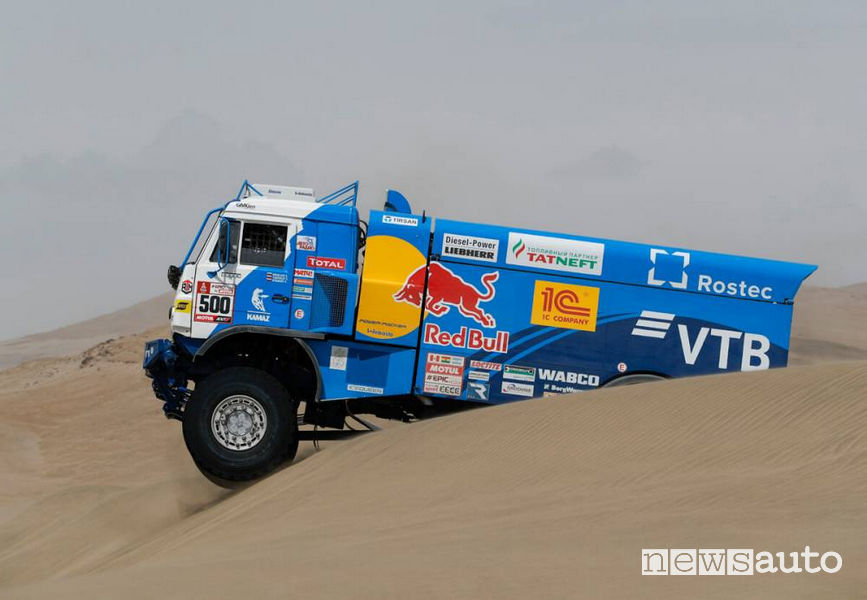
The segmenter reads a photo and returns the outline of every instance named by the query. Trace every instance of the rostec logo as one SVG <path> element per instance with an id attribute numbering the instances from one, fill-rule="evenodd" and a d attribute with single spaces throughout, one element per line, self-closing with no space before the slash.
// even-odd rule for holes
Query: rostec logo
<path id="1" fill-rule="evenodd" d="M 439 262 L 431 262 L 428 268 L 427 295 L 425 307 L 428 312 L 438 317 L 448 313 L 451 307 L 456 307 L 463 316 L 470 318 L 486 328 L 494 328 L 496 324 L 495 318 L 480 307 L 480 303 L 492 300 L 497 295 L 493 284 L 499 279 L 499 272 L 495 271 L 482 275 L 481 282 L 486 291 L 482 292 Z M 394 300 L 421 307 L 424 290 L 425 267 L 423 265 L 411 273 L 402 287 L 393 296 Z"/>
<path id="2" fill-rule="evenodd" d="M 599 288 L 536 280 L 535 285 L 531 317 L 531 323 L 546 326 L 591 331 L 596 331 L 599 296 Z"/>
<path id="3" fill-rule="evenodd" d="M 648 285 L 663 286 L 667 283 L 671 287 L 677 289 L 686 289 L 688 281 L 688 276 L 685 270 L 690 262 L 690 253 L 681 251 L 669 252 L 665 250 L 657 248 L 650 248 L 650 260 L 653 265 L 648 272 L 647 281 Z M 681 279 L 672 281 L 673 280 L 658 279 L 656 274 L 657 264 L 657 260 L 659 256 L 679 257 L 682 261 L 681 270 Z"/>
<path id="4" fill-rule="evenodd" d="M 686 270 L 690 263 L 691 256 L 689 252 L 681 251 L 670 252 L 666 250 L 657 248 L 650 248 L 650 261 L 652 265 L 648 272 L 646 284 L 656 286 L 669 286 L 674 289 L 687 289 L 689 279 Z M 773 300 L 773 287 L 754 284 L 744 280 L 736 281 L 729 281 L 718 279 L 700 272 L 697 276 L 696 291 L 712 294 L 754 299 Z"/>
<path id="5" fill-rule="evenodd" d="M 591 275 L 602 275 L 604 244 L 586 241 L 510 232 L 508 238 L 508 250 L 505 261 L 510 264 L 527 266 L 544 269 Z"/>

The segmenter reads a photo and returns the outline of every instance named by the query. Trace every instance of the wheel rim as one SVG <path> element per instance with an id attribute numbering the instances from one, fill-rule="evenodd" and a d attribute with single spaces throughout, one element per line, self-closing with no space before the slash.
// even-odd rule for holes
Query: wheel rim
<path id="1" fill-rule="evenodd" d="M 244 395 L 232 395 L 222 400 L 213 411 L 211 420 L 212 432 L 218 443 L 229 450 L 238 451 L 248 450 L 259 444 L 264 437 L 267 427 L 267 417 L 263 406 L 254 398 Z"/>

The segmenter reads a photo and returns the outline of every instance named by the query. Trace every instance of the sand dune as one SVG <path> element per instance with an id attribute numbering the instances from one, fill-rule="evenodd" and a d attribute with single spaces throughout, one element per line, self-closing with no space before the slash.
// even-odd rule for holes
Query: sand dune
<path id="1" fill-rule="evenodd" d="M 839 288 L 805 287 L 797 296 L 795 304 L 789 365 L 811 364 L 819 362 L 867 359 L 867 283 Z"/>
<path id="2" fill-rule="evenodd" d="M 325 444 L 319 453 L 306 443 L 296 464 L 244 490 L 228 494 L 201 477 L 189 459 L 176 422 L 165 422 L 140 369 L 141 341 L 162 334 L 164 327 L 114 340 L 67 358 L 37 360 L 0 372 L 0 477 L 0 598 L 369 597 L 552 597 L 623 598 L 646 597 L 859 597 L 867 587 L 867 503 L 867 362 L 816 365 L 768 372 L 698 378 L 517 403 L 408 425 L 399 424 L 355 439 Z M 843 554 L 844 569 L 838 574 L 706 578 L 640 577 L 640 549 L 647 547 L 734 547 L 798 552 L 806 545 Z M 867 289 L 809 293 L 795 318 L 803 363 L 836 359 L 811 342 L 841 345 L 852 359 L 863 349 L 863 329 L 855 326 Z M 849 319 L 849 327 L 837 326 L 832 319 Z"/>
<path id="3" fill-rule="evenodd" d="M 11 340 L 0 341 L 0 370 L 31 360 L 75 354 L 108 339 L 138 333 L 146 329 L 164 324 L 172 298 L 171 294 L 164 294 L 121 310 L 92 319 L 54 330 Z"/>

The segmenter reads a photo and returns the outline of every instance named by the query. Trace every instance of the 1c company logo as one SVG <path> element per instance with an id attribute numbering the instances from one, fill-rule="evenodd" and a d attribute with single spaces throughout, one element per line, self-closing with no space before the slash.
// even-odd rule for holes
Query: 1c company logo
<path id="1" fill-rule="evenodd" d="M 596 331 L 599 297 L 599 288 L 537 280 L 535 285 L 531 317 L 531 323 L 544 326 L 574 329 L 588 331 Z"/>

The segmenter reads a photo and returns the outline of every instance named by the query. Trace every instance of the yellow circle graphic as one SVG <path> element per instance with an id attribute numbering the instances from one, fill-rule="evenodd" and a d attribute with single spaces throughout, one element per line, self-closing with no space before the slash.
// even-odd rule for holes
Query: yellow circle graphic
<path id="1" fill-rule="evenodd" d="M 378 235 L 367 239 L 357 322 L 357 331 L 372 338 L 387 340 L 399 338 L 417 329 L 421 315 L 421 307 L 412 302 L 414 295 L 398 294 L 410 284 L 409 278 L 418 268 L 426 266 L 426 257 L 413 245 L 402 239 L 385 235 Z M 399 300 L 394 296 L 403 296 L 406 300 Z"/>

